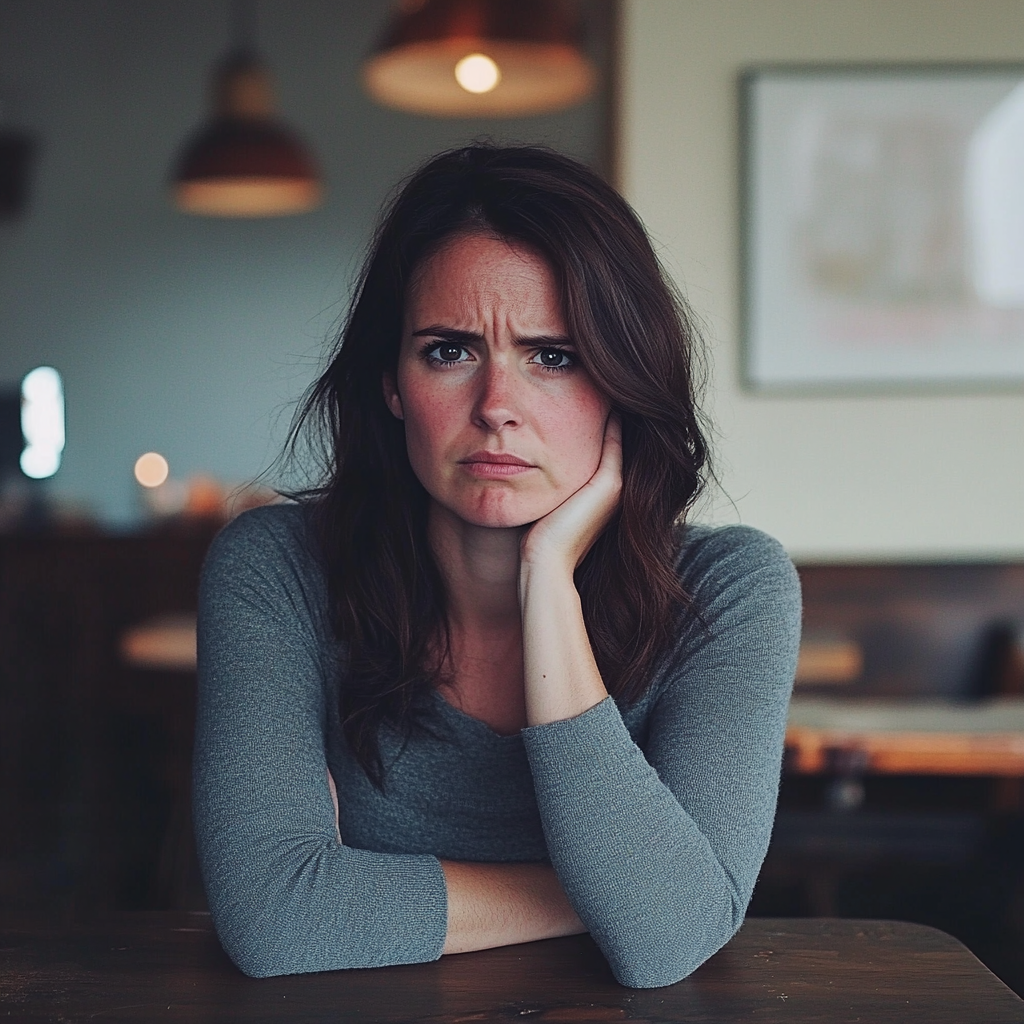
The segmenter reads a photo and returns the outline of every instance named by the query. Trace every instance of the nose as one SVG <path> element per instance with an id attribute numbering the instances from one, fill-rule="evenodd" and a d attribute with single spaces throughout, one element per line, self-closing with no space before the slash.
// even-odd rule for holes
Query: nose
<path id="1" fill-rule="evenodd" d="M 519 385 L 515 372 L 500 359 L 489 359 L 478 376 L 479 388 L 473 411 L 473 423 L 493 433 L 505 428 L 513 428 L 522 423 L 519 398 Z"/>

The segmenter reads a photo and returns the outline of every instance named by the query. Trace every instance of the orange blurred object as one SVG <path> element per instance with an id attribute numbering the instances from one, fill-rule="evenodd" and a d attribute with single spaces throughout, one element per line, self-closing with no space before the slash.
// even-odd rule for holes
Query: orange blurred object
<path id="1" fill-rule="evenodd" d="M 187 496 L 183 512 L 187 516 L 201 518 L 226 518 L 227 489 L 213 477 L 205 475 L 197 475 L 190 478 L 187 485 Z"/>

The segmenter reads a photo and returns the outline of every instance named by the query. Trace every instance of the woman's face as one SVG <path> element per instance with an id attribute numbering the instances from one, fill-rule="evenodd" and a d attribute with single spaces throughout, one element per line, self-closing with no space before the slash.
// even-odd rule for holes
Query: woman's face
<path id="1" fill-rule="evenodd" d="M 410 465 L 434 502 L 469 524 L 487 527 L 517 527 L 535 521 L 553 510 L 590 479 L 600 460 L 604 430 L 610 406 L 576 358 L 566 331 L 557 285 L 548 263 L 531 249 L 483 234 L 461 234 L 452 237 L 417 270 L 407 297 L 396 381 L 387 374 L 383 390 L 391 413 L 404 421 Z"/>

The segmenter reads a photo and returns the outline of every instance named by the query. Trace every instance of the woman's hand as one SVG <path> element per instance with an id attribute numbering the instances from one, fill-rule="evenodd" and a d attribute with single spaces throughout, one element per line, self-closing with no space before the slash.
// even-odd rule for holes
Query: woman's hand
<path id="1" fill-rule="evenodd" d="M 621 420 L 613 411 L 606 421 L 601 458 L 597 468 L 589 481 L 548 514 L 534 523 L 521 539 L 521 576 L 532 567 L 542 566 L 567 571 L 570 577 L 607 525 L 619 503 L 622 487 L 622 463 Z"/>
<path id="2" fill-rule="evenodd" d="M 601 461 L 589 481 L 549 514 L 536 522 L 522 540 L 519 578 L 520 606 L 523 632 L 524 688 L 528 725 L 538 725 L 575 717 L 604 700 L 608 695 L 595 662 L 586 629 L 579 596 L 573 580 L 573 572 L 612 517 L 620 498 L 622 486 L 621 428 L 618 417 L 612 414 L 606 423 Z"/>

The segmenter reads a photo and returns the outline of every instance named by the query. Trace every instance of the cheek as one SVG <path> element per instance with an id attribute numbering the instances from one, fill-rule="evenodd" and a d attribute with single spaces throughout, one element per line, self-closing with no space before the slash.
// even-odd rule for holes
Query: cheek
<path id="1" fill-rule="evenodd" d="M 403 415 L 409 458 L 414 470 L 421 480 L 432 475 L 432 470 L 438 455 L 443 451 L 457 414 L 450 397 L 444 393 L 414 385 L 403 390 Z"/>
<path id="2" fill-rule="evenodd" d="M 541 428 L 548 450 L 552 455 L 552 467 L 557 475 L 556 484 L 571 490 L 577 489 L 589 480 L 597 468 L 601 458 L 605 425 L 610 407 L 600 395 L 585 392 L 545 411 Z"/>

